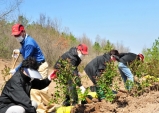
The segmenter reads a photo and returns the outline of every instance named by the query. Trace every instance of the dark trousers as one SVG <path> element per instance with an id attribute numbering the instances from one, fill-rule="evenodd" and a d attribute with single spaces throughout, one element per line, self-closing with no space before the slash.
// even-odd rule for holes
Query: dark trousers
<path id="1" fill-rule="evenodd" d="M 63 103 L 64 106 L 68 106 L 77 104 L 78 102 L 78 96 L 76 88 L 76 86 L 75 84 L 74 86 L 72 81 L 69 81 L 68 84 L 67 91 L 68 89 L 68 94 L 66 94 L 65 98 L 66 96 L 66 98 L 64 102 Z"/>

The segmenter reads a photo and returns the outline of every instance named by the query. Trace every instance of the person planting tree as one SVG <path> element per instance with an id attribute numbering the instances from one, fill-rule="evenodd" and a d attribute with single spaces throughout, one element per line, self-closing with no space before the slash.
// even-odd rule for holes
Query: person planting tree
<path id="1" fill-rule="evenodd" d="M 77 85 L 80 87 L 82 93 L 84 93 L 86 89 L 82 85 L 79 77 L 80 75 L 77 67 L 78 67 L 82 60 L 82 58 L 83 56 L 88 54 L 88 49 L 87 45 L 83 44 L 79 44 L 77 47 L 73 47 L 68 50 L 70 51 L 65 52 L 57 61 L 54 66 L 54 69 L 58 71 L 60 69 L 64 67 L 60 61 L 62 60 L 60 59 L 65 60 L 69 60 L 69 62 L 73 67 L 74 65 L 74 68 L 72 74 L 72 75 L 77 77 L 75 78 L 79 80 L 75 80 Z M 63 103 L 64 106 L 70 106 L 71 104 L 70 100 L 72 99 L 73 100 L 72 105 L 74 105 L 78 103 L 78 95 L 76 90 L 76 86 L 73 85 L 74 80 L 68 80 L 66 85 L 68 85 L 68 87 L 67 88 L 69 93 L 74 92 L 71 94 L 67 94 L 65 95 L 65 99 Z"/>
<path id="2" fill-rule="evenodd" d="M 103 53 L 105 54 L 98 56 L 92 60 L 86 65 L 84 69 L 87 76 L 89 77 L 93 84 L 94 85 L 90 87 L 92 91 L 96 91 L 96 93 L 99 86 L 97 86 L 97 82 L 98 78 L 102 75 L 106 68 L 106 63 L 111 62 L 116 60 L 115 56 L 116 58 L 119 54 L 118 50 L 111 50 L 107 53 Z M 99 98 L 100 100 L 100 97 Z"/>
<path id="3" fill-rule="evenodd" d="M 120 53 L 119 55 L 119 59 L 116 60 L 120 63 L 118 63 L 118 68 L 124 83 L 127 90 L 130 90 L 132 87 L 132 85 L 131 85 L 134 81 L 134 76 L 131 71 L 129 67 L 128 66 L 134 62 L 136 61 L 140 61 L 143 62 L 144 58 L 143 54 L 128 53 Z M 130 83 L 125 84 L 127 83 L 125 82 L 128 82 L 129 79 L 129 82 L 132 82 Z"/>
<path id="4" fill-rule="evenodd" d="M 106 67 L 106 62 L 114 61 L 115 59 L 116 58 L 112 55 L 116 55 L 117 57 L 118 53 L 119 55 L 118 50 L 111 50 L 110 52 L 106 53 L 102 54 L 104 55 L 98 56 L 92 60 L 86 65 L 84 69 L 86 73 L 90 79 L 93 83 L 95 86 L 96 84 L 96 78 L 102 74 Z"/>

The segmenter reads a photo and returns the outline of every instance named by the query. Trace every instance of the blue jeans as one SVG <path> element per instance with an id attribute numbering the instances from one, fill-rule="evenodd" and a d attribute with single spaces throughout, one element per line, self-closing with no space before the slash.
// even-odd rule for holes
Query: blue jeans
<path id="1" fill-rule="evenodd" d="M 130 69 L 124 64 L 120 62 L 119 61 L 118 68 L 119 70 L 122 78 L 124 82 L 124 85 L 128 79 L 129 80 L 133 82 L 134 80 L 133 75 Z"/>

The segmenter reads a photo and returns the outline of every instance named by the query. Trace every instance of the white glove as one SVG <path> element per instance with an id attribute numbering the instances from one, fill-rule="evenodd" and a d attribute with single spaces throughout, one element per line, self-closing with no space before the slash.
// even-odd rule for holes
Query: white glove
<path id="1" fill-rule="evenodd" d="M 11 69 L 9 73 L 12 75 L 15 75 L 13 74 L 17 71 L 14 69 L 12 69 L 12 71 Z"/>
<path id="2" fill-rule="evenodd" d="M 18 54 L 12 54 L 12 57 L 16 59 L 18 58 Z"/>
<path id="3" fill-rule="evenodd" d="M 19 53 L 20 55 L 20 50 L 18 49 L 14 49 L 12 55 L 12 57 L 17 58 L 18 56 Z"/>
<path id="4" fill-rule="evenodd" d="M 86 89 L 85 90 L 84 86 L 80 86 L 80 88 L 83 95 L 84 93 Z"/>

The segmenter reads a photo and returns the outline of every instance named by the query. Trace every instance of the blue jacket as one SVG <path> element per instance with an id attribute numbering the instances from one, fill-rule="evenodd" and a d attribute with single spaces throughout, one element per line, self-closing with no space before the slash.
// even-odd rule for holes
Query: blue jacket
<path id="1" fill-rule="evenodd" d="M 40 62 L 44 60 L 45 60 L 45 58 L 42 52 L 42 51 L 37 43 L 33 38 L 28 35 L 27 34 L 25 38 L 21 43 L 20 55 L 21 53 L 23 57 L 23 59 L 25 59 L 30 56 L 36 58 L 37 61 Z M 18 67 L 17 66 L 16 71 L 21 67 L 21 62 Z"/>

